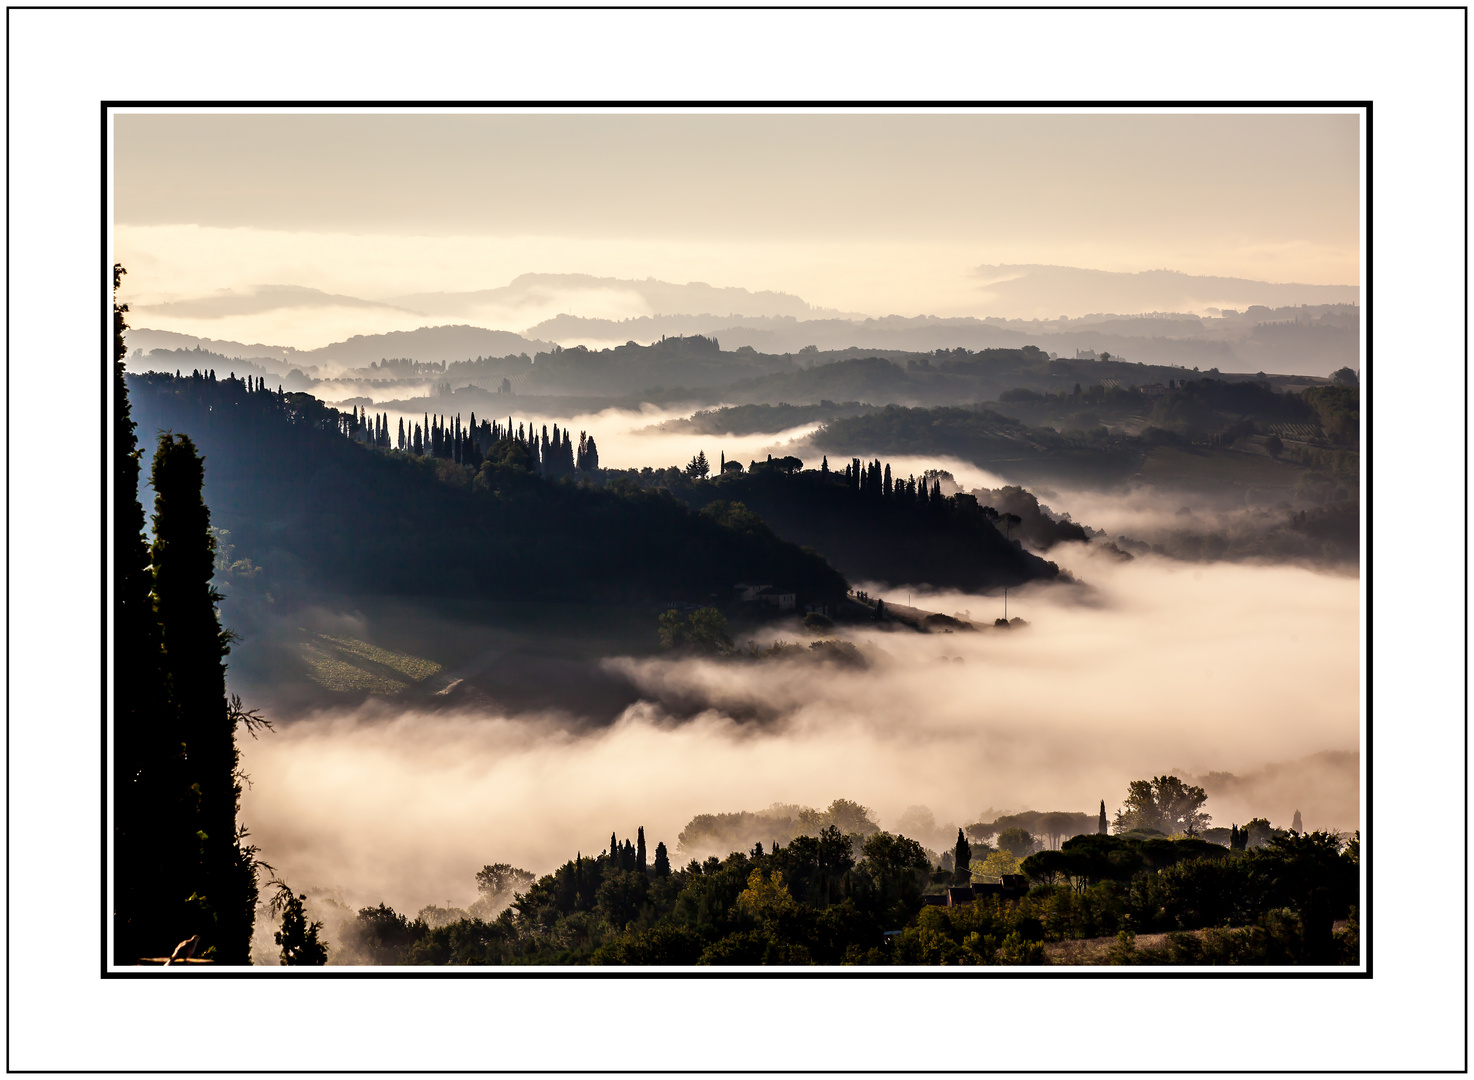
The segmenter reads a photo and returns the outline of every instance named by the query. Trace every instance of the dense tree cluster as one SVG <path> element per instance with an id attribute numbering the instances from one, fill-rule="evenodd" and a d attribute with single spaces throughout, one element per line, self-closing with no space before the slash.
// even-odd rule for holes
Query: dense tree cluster
<path id="1" fill-rule="evenodd" d="M 402 417 L 395 436 L 386 413 L 369 414 L 354 405 L 349 413 L 337 416 L 340 433 L 376 448 L 452 461 L 475 470 L 490 456 L 502 461 L 514 452 L 531 472 L 552 479 L 598 470 L 598 451 L 594 438 L 582 431 L 576 450 L 569 431 L 543 425 L 541 435 L 527 422 L 515 423 L 510 415 L 505 423 L 484 419 L 478 422 L 473 411 L 465 424 L 458 413 L 453 416 L 424 414 L 422 421 L 406 425 Z"/>
<path id="2" fill-rule="evenodd" d="M 963 491 L 944 497 L 939 476 L 896 478 L 886 463 L 853 460 L 842 469 L 803 469 L 801 460 L 789 457 L 755 462 L 746 471 L 726 473 L 703 484 L 675 484 L 671 492 L 696 507 L 739 504 L 782 538 L 818 550 L 848 577 L 885 582 L 920 582 L 964 588 L 989 588 L 1058 577 L 1058 566 L 1028 551 L 1006 535 L 1004 516 Z"/>
<path id="3" fill-rule="evenodd" d="M 1325 964 L 1355 962 L 1354 941 L 1335 936 L 1334 922 L 1354 915 L 1359 893 L 1359 846 L 1322 831 L 1306 834 L 1290 832 L 1248 852 L 1197 840 L 1136 839 L 1114 836 L 1086 835 L 1067 840 L 1060 850 L 1035 853 L 1021 867 L 1031 880 L 1041 883 L 1029 896 L 1059 897 L 1051 905 L 1080 919 L 1071 936 L 1101 936 L 1122 932 L 1189 930 L 1210 927 L 1247 927 L 1240 945 L 1251 961 Z M 1285 926 L 1294 926 L 1293 934 L 1283 935 Z"/>
<path id="4" fill-rule="evenodd" d="M 988 892 L 958 906 L 935 903 L 953 883 L 987 878 L 964 834 L 939 868 L 916 840 L 884 832 L 850 833 L 830 824 L 780 842 L 757 840 L 751 846 L 672 869 L 663 842 L 646 865 L 642 829 L 634 841 L 613 835 L 602 854 L 576 858 L 520 890 L 498 917 L 433 924 L 424 916 L 411 920 L 381 905 L 359 911 L 335 963 L 452 964 L 793 965 L 1041 964 L 1049 944 L 1120 936 L 1105 963 L 1348 964 L 1359 960 L 1356 920 L 1359 845 L 1325 833 L 1286 833 L 1248 853 L 1195 839 L 1147 839 L 1087 834 L 1024 858 L 1021 869 L 1005 851 L 991 852 L 1029 880 L 1027 893 Z M 1133 935 L 1154 932 L 1174 934 L 1163 950 L 1136 950 Z"/>
<path id="5" fill-rule="evenodd" d="M 581 854 L 518 894 L 512 905 L 491 923 L 471 919 L 437 929 L 383 907 L 362 909 L 338 962 L 626 964 L 630 965 L 885 963 L 885 929 L 908 922 L 918 912 L 930 865 L 921 846 L 905 838 L 877 832 L 864 839 L 830 824 L 814 836 L 800 835 L 787 844 L 689 862 L 685 868 L 673 871 L 664 844 L 657 845 L 653 865 L 642 860 L 643 829 L 634 842 L 611 835 L 609 849 L 591 858 Z"/>

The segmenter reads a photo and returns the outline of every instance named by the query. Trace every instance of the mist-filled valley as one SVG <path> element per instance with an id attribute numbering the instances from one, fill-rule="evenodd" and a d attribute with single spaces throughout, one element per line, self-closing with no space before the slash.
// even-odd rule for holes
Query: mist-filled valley
<path id="1" fill-rule="evenodd" d="M 1030 624 L 1018 630 L 926 634 L 861 626 L 846 634 L 864 661 L 854 666 L 799 656 L 751 660 L 614 654 L 595 663 L 633 685 L 640 698 L 597 725 L 552 706 L 540 711 L 405 704 L 376 695 L 358 704 L 313 706 L 242 749 L 252 784 L 241 805 L 255 837 L 287 879 L 357 907 L 382 901 L 411 914 L 428 904 L 468 907 L 476 897 L 474 874 L 485 864 L 505 862 L 543 874 L 580 850 L 591 855 L 604 848 L 608 830 L 644 832 L 689 859 L 711 853 L 678 849 L 678 835 L 696 814 L 762 809 L 776 802 L 825 807 L 838 796 L 872 807 L 881 826 L 894 831 L 908 807 L 926 805 L 940 822 L 976 823 L 986 807 L 1092 811 L 1102 798 L 1114 810 L 1131 780 L 1146 775 L 1231 773 L 1244 780 L 1212 790 L 1205 807 L 1222 827 L 1262 815 L 1285 827 L 1298 809 L 1308 828 L 1351 831 L 1359 826 L 1357 578 L 1282 567 L 1187 566 L 1149 557 L 1125 565 L 1078 551 L 1071 563 L 1091 588 L 1052 596 L 1052 586 L 1009 596 L 1010 612 Z M 912 602 L 964 618 L 1002 614 L 1002 597 L 915 593 Z M 757 639 L 808 643 L 815 636 L 794 619 L 765 628 Z"/>

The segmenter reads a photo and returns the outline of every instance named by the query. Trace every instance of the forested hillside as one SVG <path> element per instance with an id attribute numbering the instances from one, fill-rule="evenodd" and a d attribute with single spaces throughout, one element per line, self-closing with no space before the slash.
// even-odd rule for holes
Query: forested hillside
<path id="1" fill-rule="evenodd" d="M 256 383 L 204 374 L 182 377 L 154 374 L 129 378 L 139 429 L 189 431 L 206 459 L 206 498 L 239 552 L 296 586 L 370 595 L 554 598 L 657 602 L 683 597 L 728 596 L 735 581 L 758 578 L 797 594 L 803 602 L 836 600 L 846 594 L 846 582 L 822 558 L 760 531 L 737 532 L 658 490 L 605 491 L 555 482 L 532 471 L 541 460 L 556 472 L 574 472 L 575 452 L 568 435 L 554 445 L 511 433 L 486 446 L 484 459 L 466 430 L 501 432 L 485 422 L 467 426 L 431 424 L 429 454 L 400 451 L 379 422 L 366 426 L 305 394 L 279 394 Z M 378 449 L 359 443 L 359 432 Z"/>
<path id="2" fill-rule="evenodd" d="M 787 540 L 815 548 L 848 577 L 894 585 L 922 583 L 964 589 L 990 589 L 1059 576 L 1058 566 L 1029 552 L 1000 530 L 1000 514 L 966 493 L 943 497 L 937 480 L 892 477 L 890 465 L 853 459 L 839 473 L 826 468 L 795 471 L 785 465 L 791 458 L 728 473 L 690 492 L 694 506 L 721 500 L 742 502 Z"/>

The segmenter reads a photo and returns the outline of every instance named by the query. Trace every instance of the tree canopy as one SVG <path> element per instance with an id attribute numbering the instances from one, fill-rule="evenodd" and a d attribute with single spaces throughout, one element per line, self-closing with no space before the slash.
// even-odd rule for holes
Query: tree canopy
<path id="1" fill-rule="evenodd" d="M 1116 832 L 1123 833 L 1136 829 L 1152 829 L 1169 835 L 1180 832 L 1190 836 L 1197 835 L 1211 823 L 1211 816 L 1200 809 L 1207 798 L 1203 788 L 1186 784 L 1175 776 L 1159 776 L 1148 780 L 1137 780 L 1130 783 L 1126 800 L 1116 814 L 1114 826 Z"/>

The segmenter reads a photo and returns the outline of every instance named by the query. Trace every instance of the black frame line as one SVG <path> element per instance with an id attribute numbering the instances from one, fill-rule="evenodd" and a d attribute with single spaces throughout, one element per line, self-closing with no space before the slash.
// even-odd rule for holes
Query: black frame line
<path id="1" fill-rule="evenodd" d="M 869 108 L 950 110 L 976 108 L 1007 109 L 1046 108 L 1082 108 L 1092 112 L 1118 108 L 1157 108 L 1171 110 L 1253 108 L 1360 109 L 1364 118 L 1365 210 L 1362 224 L 1365 239 L 1364 294 L 1361 299 L 1366 331 L 1362 381 L 1365 386 L 1373 369 L 1372 359 L 1373 205 L 1372 172 L 1373 102 L 1369 100 L 1301 100 L 1277 99 L 1183 100 L 1112 99 L 1108 100 L 983 100 L 967 101 L 930 99 L 910 101 L 872 99 L 840 101 L 788 100 L 595 100 L 587 99 L 567 100 L 545 99 L 505 101 L 430 100 L 420 101 L 390 100 L 180 100 L 136 99 L 100 101 L 101 137 L 101 200 L 102 342 L 104 359 L 102 386 L 102 424 L 105 432 L 110 422 L 111 384 L 111 326 L 110 322 L 111 268 L 109 259 L 108 172 L 110 145 L 109 121 L 115 110 L 162 108 L 186 110 L 210 108 L 292 110 L 344 108 L 362 109 L 385 108 L 419 110 L 441 108 L 461 110 L 496 107 L 513 111 L 538 108 L 566 110 L 584 108 L 613 111 L 626 107 L 678 112 L 708 108 L 736 109 L 833 108 L 844 110 Z M 1365 893 L 1361 914 L 1365 970 L 1347 971 L 1319 968 L 1313 971 L 1245 969 L 1203 969 L 1131 971 L 1116 968 L 1096 973 L 1095 969 L 1057 969 L 1051 972 L 1012 968 L 1008 974 L 958 969 L 955 974 L 944 969 L 906 969 L 895 971 L 868 968 L 846 969 L 825 968 L 812 970 L 775 968 L 770 971 L 714 969 L 709 975 L 699 969 L 632 970 L 611 969 L 606 973 L 575 967 L 518 967 L 510 971 L 494 968 L 462 970 L 423 970 L 356 968 L 290 969 L 289 973 L 253 974 L 251 969 L 191 969 L 190 977 L 211 979 L 292 978 L 325 979 L 358 978 L 380 979 L 463 978 L 516 980 L 521 978 L 668 979 L 835 979 L 957 979 L 995 978 L 1058 979 L 1282 979 L 1370 979 L 1373 974 L 1373 934 L 1370 929 L 1372 905 L 1372 719 L 1372 640 L 1368 629 L 1364 675 L 1366 691 L 1366 736 L 1361 751 L 1365 763 L 1366 789 L 1362 845 L 1365 868 Z M 101 454 L 102 484 L 102 718 L 101 730 L 102 766 L 101 948 L 99 977 L 105 980 L 167 978 L 149 969 L 109 969 L 109 938 L 111 918 L 108 902 L 108 863 L 111 839 L 108 827 L 109 770 L 107 763 L 110 718 L 108 680 L 110 652 L 109 616 L 111 601 L 109 582 L 111 568 L 108 489 L 112 446 L 106 439 Z M 1365 627 L 1372 626 L 1372 474 L 1365 462 L 1370 459 L 1373 427 L 1369 393 L 1366 411 L 1366 442 L 1362 467 L 1367 499 L 1365 549 L 1362 571 L 1366 594 Z M 1175 1069 L 1167 1070 L 1137 1069 L 1125 1070 L 1105 1069 L 1088 1071 L 1105 1075 L 1187 1073 L 1207 1075 L 1257 1073 L 1275 1073 L 1356 1075 L 1378 1073 L 1386 1070 L 1305 1070 L 1261 1069 L 1255 1070 Z M 403 1070 L 200 1070 L 153 1069 L 149 1070 L 109 1070 L 120 1074 L 149 1073 L 171 1074 L 184 1072 L 229 1075 L 249 1073 L 394 1074 Z M 668 1070 L 646 1069 L 642 1070 L 600 1070 L 613 1074 L 661 1075 L 696 1072 L 717 1075 L 740 1074 L 775 1070 Z M 588 1070 L 466 1070 L 448 1069 L 427 1071 L 450 1074 L 508 1071 L 541 1075 L 587 1074 Z M 1465 643 L 1468 635 L 1467 456 L 1465 464 L 1465 578 Z M 895 1075 L 899 1070 L 784 1070 L 826 1075 L 834 1074 Z M 1083 1070 L 1011 1069 L 1005 1071 L 1039 1075 L 1078 1074 Z M 126 10 L 239 10 L 243 8 L 151 7 L 138 6 Z M 557 8 L 525 8 L 529 10 L 616 10 L 568 4 Z M 1312 10 L 1302 5 L 1274 5 L 1250 10 Z M 745 8 L 652 8 L 648 10 L 762 10 Z M 967 1075 L 991 1070 L 935 1070 L 926 1072 Z M 1112 8 L 1107 10 L 1213 10 L 1200 8 Z M 1465 848 L 1465 904 L 1467 937 L 1468 852 Z M 1013 10 L 1071 10 L 1070 8 L 1021 6 Z M 1466 647 L 1465 678 L 1465 717 L 1468 709 L 1468 668 Z M 1467 223 L 1468 193 L 1467 189 L 1468 163 L 1465 155 L 1465 218 Z M 1468 236 L 1465 232 L 1465 283 L 1468 287 Z M 57 10 L 50 6 L 24 6 L 7 10 Z M 1466 1004 L 1468 999 L 1468 962 L 1465 956 L 1464 988 Z M 1468 1017 L 1465 1009 L 1465 1059 L 1468 1063 Z M 1464 444 L 1468 445 L 1468 412 L 1466 395 Z M 35 1073 L 68 1073 L 76 1070 L 26 1070 Z M 1468 315 L 1465 311 L 1465 352 L 1468 347 Z M 1465 805 L 1468 810 L 1468 774 L 1465 770 Z M 968 8 L 936 7 L 931 10 L 963 11 Z M 1455 1072 L 1459 1070 L 1412 1070 L 1430 1073 Z M 455 11 L 484 10 L 475 8 L 441 8 Z M 1443 6 L 1431 5 L 1424 9 L 1449 10 Z M 62 10 L 90 10 L 87 7 L 67 7 Z M 783 5 L 779 10 L 807 10 Z M 902 10 L 886 6 L 867 10 Z M 318 10 L 314 8 L 283 8 L 279 10 Z M 1467 91 L 1468 68 L 1466 55 L 1465 82 Z M 398 7 L 384 7 L 379 10 L 404 10 Z M 1466 93 L 1465 116 L 1467 128 L 1468 105 Z M 272 8 L 250 7 L 246 10 L 268 10 Z M 1386 4 L 1385 9 L 1407 10 Z M 1469 10 L 1463 7 L 1466 25 Z M 10 619 L 7 597 L 7 626 Z M 338 12 L 342 8 L 321 8 Z"/>

